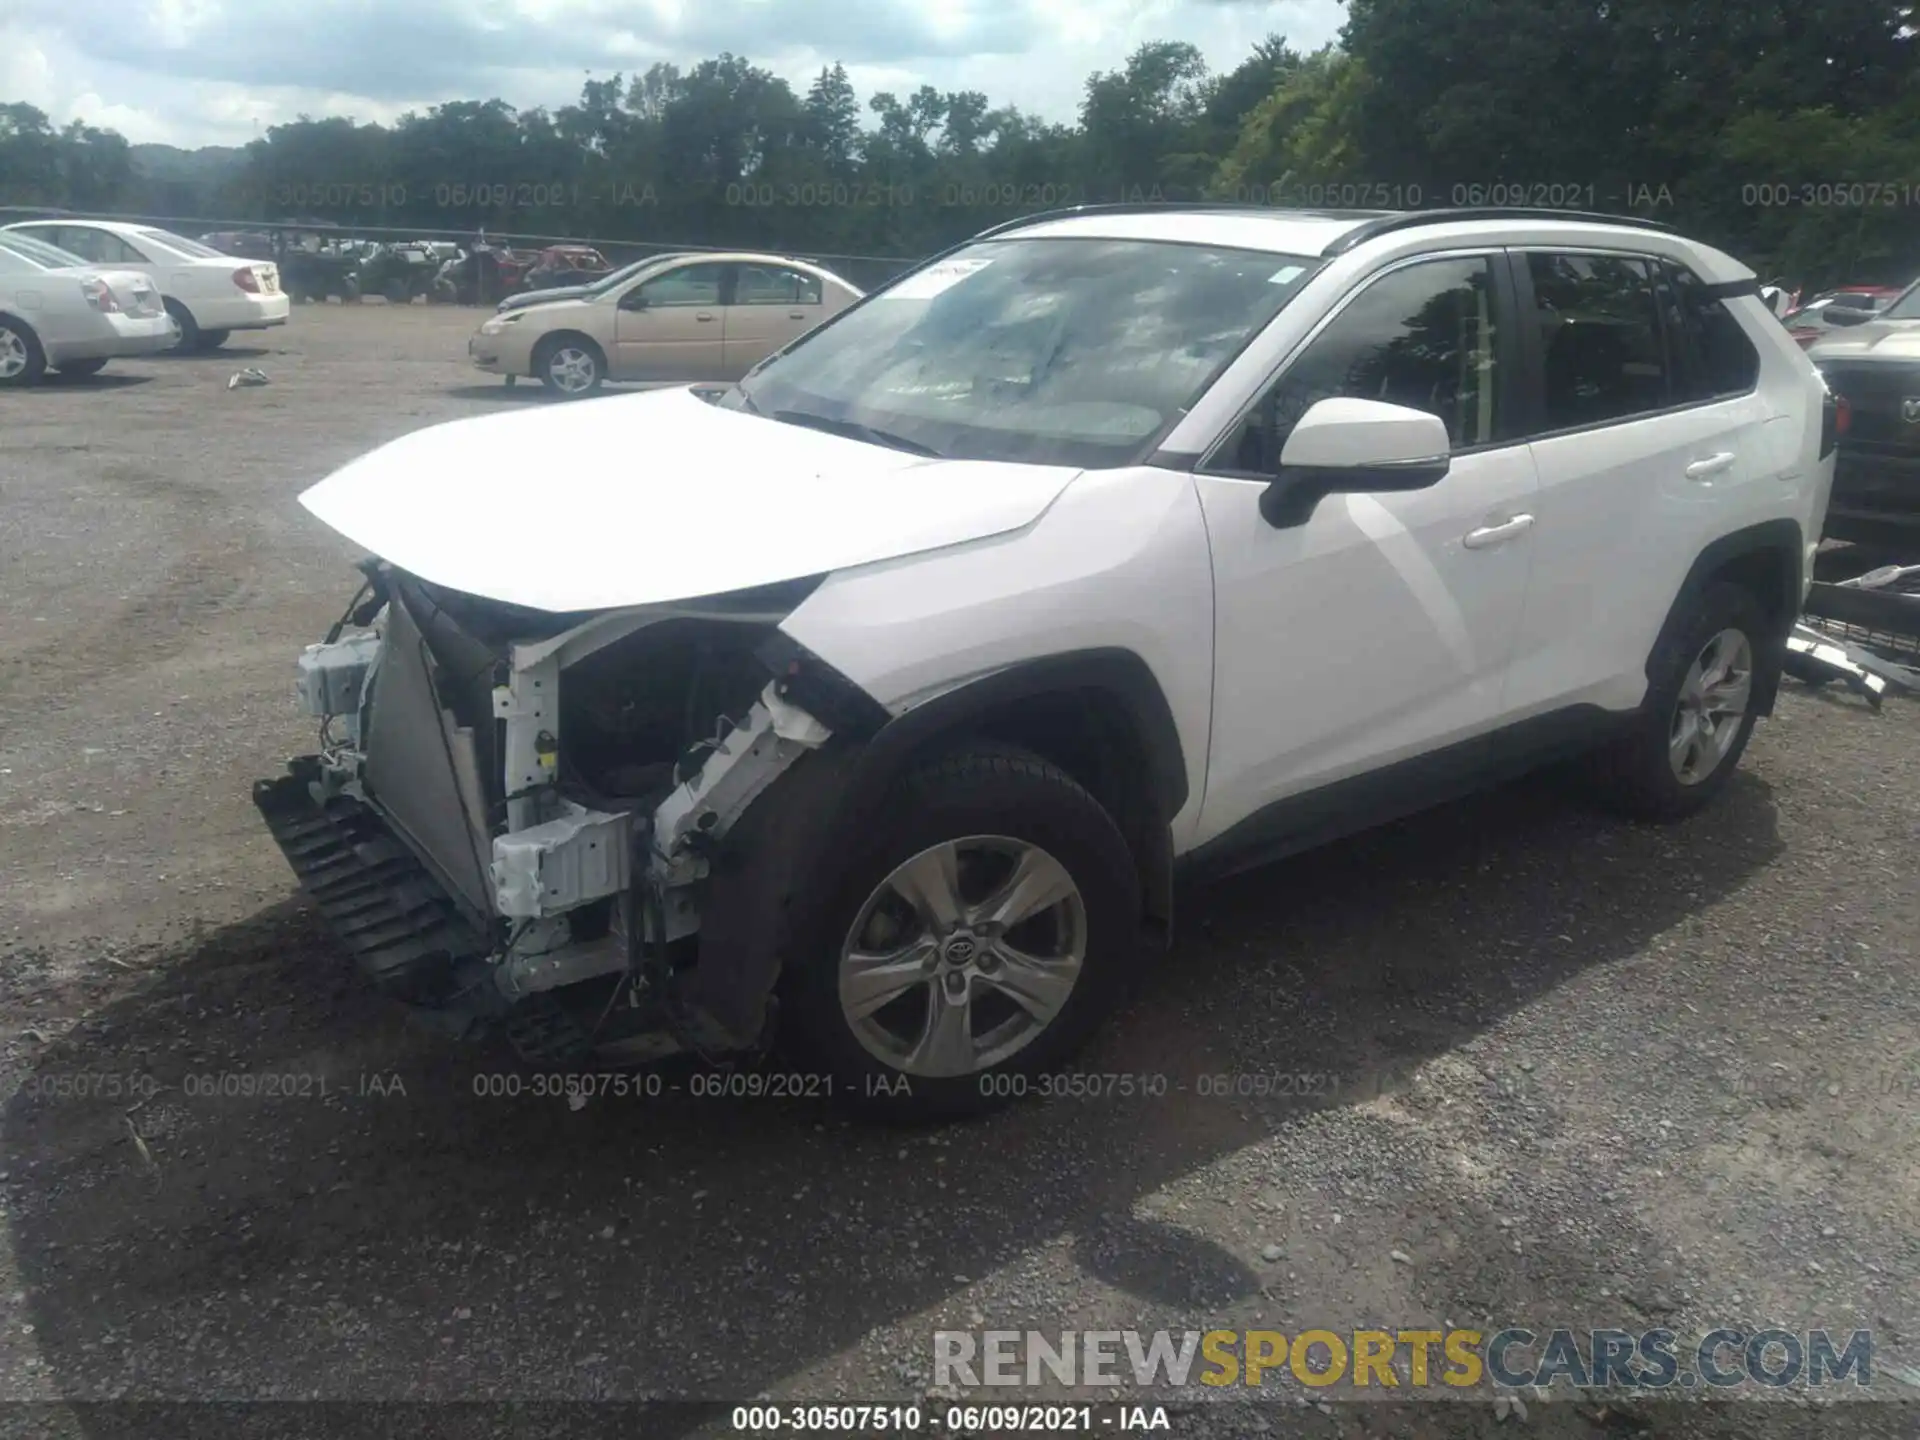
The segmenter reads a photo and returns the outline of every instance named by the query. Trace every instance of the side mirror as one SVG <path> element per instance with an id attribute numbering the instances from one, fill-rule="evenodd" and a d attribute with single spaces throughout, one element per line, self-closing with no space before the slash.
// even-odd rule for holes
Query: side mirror
<path id="1" fill-rule="evenodd" d="M 1330 494 L 1402 492 L 1428 488 L 1450 471 L 1450 440 L 1443 420 L 1428 412 L 1381 402 L 1350 398 L 1332 398 L 1315 403 L 1296 423 L 1283 448 L 1278 475 L 1262 494 L 1258 507 L 1265 521 L 1279 529 L 1305 524 L 1321 500 Z"/>
<path id="2" fill-rule="evenodd" d="M 1856 308 L 1829 304 L 1822 313 L 1823 319 L 1834 325 L 1846 327 L 1856 326 L 1870 321 L 1876 318 L 1875 312 Z"/>

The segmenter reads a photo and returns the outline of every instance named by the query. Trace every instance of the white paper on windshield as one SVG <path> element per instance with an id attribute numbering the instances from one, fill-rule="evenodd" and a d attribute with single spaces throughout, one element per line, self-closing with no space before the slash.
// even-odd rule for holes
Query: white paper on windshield
<path id="1" fill-rule="evenodd" d="M 1303 272 L 1304 267 L 1296 265 L 1289 265 L 1281 268 L 1271 275 L 1267 283 L 1274 284 L 1286 284 L 1291 282 Z"/>
<path id="2" fill-rule="evenodd" d="M 992 263 L 984 259 L 952 259 L 929 266 L 879 294 L 875 299 L 923 300 L 932 298 Z"/>

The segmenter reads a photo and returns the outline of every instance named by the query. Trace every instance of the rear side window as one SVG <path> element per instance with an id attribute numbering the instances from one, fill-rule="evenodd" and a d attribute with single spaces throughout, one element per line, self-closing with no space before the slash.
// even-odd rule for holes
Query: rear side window
<path id="1" fill-rule="evenodd" d="M 1665 408 L 1670 404 L 1669 367 L 1661 330 L 1650 262 L 1634 257 L 1534 252 L 1527 256 L 1538 325 L 1544 389 L 1544 430 L 1554 431 L 1615 421 Z"/>
<path id="2" fill-rule="evenodd" d="M 1682 265 L 1660 261 L 1662 301 L 1678 368 L 1675 403 L 1694 403 L 1745 394 L 1757 387 L 1761 360 L 1756 347 L 1724 302 L 1713 297 L 1699 278 Z"/>

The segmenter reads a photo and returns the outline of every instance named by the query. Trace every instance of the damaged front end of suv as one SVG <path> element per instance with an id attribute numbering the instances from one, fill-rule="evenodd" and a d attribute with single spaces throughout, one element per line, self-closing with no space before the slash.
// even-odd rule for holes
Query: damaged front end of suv
<path id="1" fill-rule="evenodd" d="M 255 801 L 306 890 L 377 988 L 461 1034 L 501 1027 L 527 1060 L 559 1066 L 596 1058 L 641 1062 L 684 1050 L 708 1054 L 754 1049 L 770 1029 L 773 962 L 747 939 L 698 941 L 726 839 L 755 797 L 835 735 L 883 723 L 886 714 L 776 628 L 819 581 L 802 579 L 695 601 L 569 614 L 530 609 L 442 588 L 387 563 L 365 562 L 366 584 L 328 638 L 298 657 L 298 701 L 319 727 L 319 747 L 255 787 Z"/>

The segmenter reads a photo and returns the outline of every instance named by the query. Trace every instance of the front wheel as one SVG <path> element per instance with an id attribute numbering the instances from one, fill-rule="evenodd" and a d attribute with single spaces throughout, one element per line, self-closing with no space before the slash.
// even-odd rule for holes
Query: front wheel
<path id="1" fill-rule="evenodd" d="M 579 398 L 592 394 L 599 389 L 605 376 L 605 361 L 597 346 L 581 336 L 558 336 L 543 340 L 537 348 L 534 358 L 534 369 L 548 390 L 566 398 Z"/>
<path id="2" fill-rule="evenodd" d="M 1759 602 L 1746 587 L 1717 581 L 1689 602 L 1649 663 L 1649 687 L 1641 711 L 1626 734 L 1595 758 L 1601 798 L 1613 808 L 1643 820 L 1675 820 L 1699 811 L 1727 784 L 1749 740 L 1756 719 L 1752 699 L 1759 647 L 1769 628 Z"/>
<path id="3" fill-rule="evenodd" d="M 1021 1095 L 1045 1093 L 1040 1082 L 1071 1056 L 1120 996 L 1137 950 L 1142 910 L 1137 875 L 1127 843 L 1103 807 L 1067 774 L 1034 754 L 997 748 L 962 751 L 924 766 L 906 778 L 882 822 L 822 893 L 797 903 L 792 970 L 787 977 L 795 1047 L 835 1079 L 834 1093 L 863 1109 L 905 1119 L 951 1117 L 995 1108 Z"/>
<path id="4" fill-rule="evenodd" d="M 64 377 L 85 378 L 100 373 L 109 361 L 103 358 L 66 361 L 57 367 L 57 373 Z"/>

